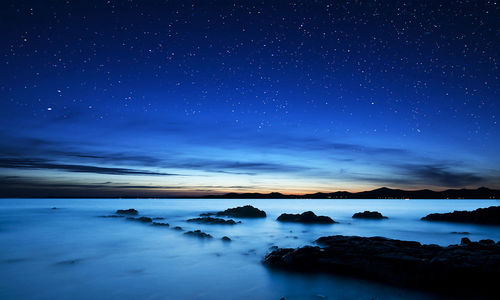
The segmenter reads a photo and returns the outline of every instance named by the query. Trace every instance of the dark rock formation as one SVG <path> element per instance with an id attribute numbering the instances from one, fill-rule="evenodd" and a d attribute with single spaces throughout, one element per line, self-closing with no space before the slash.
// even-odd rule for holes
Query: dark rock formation
<path id="1" fill-rule="evenodd" d="M 205 239 L 206 238 L 211 238 L 213 237 L 209 234 L 203 232 L 199 230 L 195 230 L 193 231 L 189 231 L 184 233 L 185 235 L 189 235 Z"/>
<path id="2" fill-rule="evenodd" d="M 57 207 L 53 207 L 50 209 L 55 210 L 57 209 Z"/>
<path id="3" fill-rule="evenodd" d="M 467 238 L 463 238 L 461 245 L 451 245 L 447 247 L 443 247 L 436 245 L 423 245 L 417 242 L 396 240 L 379 237 L 335 236 L 321 237 L 315 242 L 324 247 L 314 247 L 308 246 L 295 249 L 277 249 L 266 256 L 264 262 L 267 266 L 299 271 L 327 272 L 367 278 L 388 282 L 394 284 L 436 290 L 468 297 L 473 294 L 475 298 L 482 293 L 481 297 L 492 297 L 498 293 L 497 282 L 500 277 L 500 242 L 496 244 L 491 240 L 484 240 L 477 242 L 472 242 Z"/>
<path id="4" fill-rule="evenodd" d="M 151 218 L 142 216 L 143 217 L 127 217 L 127 220 L 137 221 L 145 223 L 151 223 L 152 221 L 152 219 Z"/>
<path id="5" fill-rule="evenodd" d="M 166 218 L 162 217 L 155 217 L 151 219 L 155 220 L 163 220 Z"/>
<path id="6" fill-rule="evenodd" d="M 361 212 L 355 213 L 352 217 L 352 218 L 369 219 L 387 219 L 387 217 L 376 211 L 363 211 L 365 212 Z"/>
<path id="7" fill-rule="evenodd" d="M 227 242 L 231 241 L 231 239 L 229 237 L 225 236 L 224 235 L 221 239 L 222 241 L 226 241 Z"/>
<path id="8" fill-rule="evenodd" d="M 278 221 L 285 222 L 291 222 L 306 223 L 311 224 L 315 223 L 320 224 L 329 224 L 336 223 L 334 220 L 327 216 L 319 216 L 315 215 L 312 211 L 308 211 L 301 214 L 288 214 L 284 213 L 280 215 L 277 219 Z"/>
<path id="9" fill-rule="evenodd" d="M 132 208 L 124 210 L 122 210 L 120 209 L 116 211 L 116 214 L 131 215 L 138 215 L 138 211 Z"/>
<path id="10" fill-rule="evenodd" d="M 460 246 L 461 245 L 467 245 L 471 243 L 470 239 L 466 237 L 463 237 L 461 240 Z"/>
<path id="11" fill-rule="evenodd" d="M 464 223 L 486 224 L 493 225 L 500 225 L 500 206 L 493 206 L 486 208 L 480 208 L 473 211 L 455 211 L 451 213 L 436 213 L 430 214 L 422 218 L 422 220 L 435 221 L 459 222 Z"/>
<path id="12" fill-rule="evenodd" d="M 153 222 L 152 225 L 157 226 L 169 227 L 170 225 L 168 223 L 158 222 Z"/>
<path id="13" fill-rule="evenodd" d="M 183 228 L 179 226 L 176 226 L 172 228 L 175 230 L 182 231 L 183 229 Z"/>
<path id="14" fill-rule="evenodd" d="M 259 209 L 249 205 L 246 205 L 246 206 L 231 208 L 224 210 L 226 211 L 219 212 L 215 215 L 218 216 L 223 216 L 239 218 L 261 218 L 266 217 L 266 213 L 264 211 L 260 210 Z"/>
<path id="15" fill-rule="evenodd" d="M 200 217 L 202 218 L 198 218 L 188 219 L 187 222 L 197 223 L 206 224 L 213 224 L 230 225 L 234 225 L 238 223 L 231 219 L 227 220 L 219 218 L 205 217 Z M 237 222 L 240 223 L 242 222 Z"/>
<path id="16" fill-rule="evenodd" d="M 104 216 L 100 216 L 98 217 L 105 218 L 122 218 L 125 216 L 121 215 L 102 215 Z"/>
<path id="17" fill-rule="evenodd" d="M 215 213 L 201 213 L 200 216 L 202 217 L 213 216 L 217 214 Z"/>

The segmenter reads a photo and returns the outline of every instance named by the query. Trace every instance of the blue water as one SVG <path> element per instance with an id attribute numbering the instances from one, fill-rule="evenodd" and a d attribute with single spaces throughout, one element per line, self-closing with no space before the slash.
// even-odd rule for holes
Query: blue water
<path id="1" fill-rule="evenodd" d="M 468 210 L 500 204 L 498 200 L 271 200 L 181 199 L 0 199 L 0 299 L 272 299 L 408 299 L 443 299 L 435 295 L 357 279 L 323 274 L 315 275 L 296 274 L 269 270 L 260 262 L 271 246 L 296 247 L 311 244 L 317 237 L 340 234 L 344 235 L 377 236 L 445 245 L 458 243 L 464 235 L 472 240 L 489 239 L 500 240 L 500 227 L 421 221 L 421 217 L 434 212 L 446 212 L 456 210 Z M 243 219 L 242 223 L 234 226 L 193 224 L 184 221 L 201 213 L 217 211 L 246 204 L 250 204 L 266 211 L 268 218 L 252 220 Z M 115 218 L 99 218 L 98 216 L 111 214 L 117 209 L 137 208 L 141 215 L 164 218 L 172 226 L 180 226 L 187 230 L 200 229 L 215 237 L 211 240 L 201 240 L 187 236 L 170 228 L 157 227 Z M 317 214 L 330 216 L 340 224 L 322 225 L 306 225 L 275 222 L 276 217 L 283 212 L 295 213 L 311 210 Z M 390 219 L 375 221 L 352 219 L 352 213 L 366 210 L 377 210 Z M 221 236 L 229 236 L 233 241 L 228 243 L 220 240 Z M 470 232 L 465 235 L 451 232 Z"/>

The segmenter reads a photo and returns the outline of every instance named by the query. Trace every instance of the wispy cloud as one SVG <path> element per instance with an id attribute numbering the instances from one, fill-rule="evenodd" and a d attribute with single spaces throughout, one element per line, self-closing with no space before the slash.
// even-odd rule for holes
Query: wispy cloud
<path id="1" fill-rule="evenodd" d="M 455 187 L 466 186 L 479 183 L 485 180 L 486 178 L 480 175 L 470 172 L 466 172 L 455 170 L 450 166 L 442 165 L 412 165 L 408 164 L 400 167 L 405 170 L 409 176 L 409 178 L 413 178 L 420 182 L 433 183 L 433 185 L 442 186 Z"/>
<path id="2" fill-rule="evenodd" d="M 36 169 L 55 170 L 71 172 L 103 174 L 112 175 L 143 175 L 166 176 L 180 175 L 181 174 L 176 174 L 133 169 L 125 168 L 105 167 L 89 165 L 65 164 L 55 163 L 42 159 L 25 158 L 21 159 L 15 158 L 0 158 L 0 168 L 25 169 Z"/>
<path id="3" fill-rule="evenodd" d="M 400 164 L 396 163 L 392 165 L 387 166 L 390 171 L 384 171 L 384 174 L 359 174 L 355 173 L 349 174 L 345 174 L 349 179 L 362 182 L 367 182 L 384 185 L 405 187 L 414 186 L 458 187 L 462 187 L 480 184 L 500 178 L 494 174 L 482 175 L 472 172 L 466 172 L 456 169 L 453 163 L 442 162 L 439 164 Z"/>

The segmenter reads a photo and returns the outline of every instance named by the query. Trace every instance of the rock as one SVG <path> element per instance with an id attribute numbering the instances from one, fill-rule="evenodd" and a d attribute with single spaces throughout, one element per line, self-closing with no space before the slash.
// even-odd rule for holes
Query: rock
<path id="1" fill-rule="evenodd" d="M 105 218 L 122 218 L 125 216 L 121 215 L 102 215 L 104 216 L 100 216 L 98 217 Z"/>
<path id="2" fill-rule="evenodd" d="M 500 245 L 490 240 L 477 242 L 472 242 L 467 238 L 462 239 L 462 244 L 443 247 L 436 245 L 423 245 L 417 242 L 396 240 L 379 237 L 330 236 L 320 238 L 315 242 L 322 247 L 307 246 L 295 249 L 287 248 L 274 250 L 265 257 L 263 261 L 267 266 L 303 272 L 327 272 L 376 280 L 406 286 L 429 289 L 457 295 L 466 298 L 495 298 L 491 295 L 497 295 L 497 281 L 500 276 Z"/>
<path id="3" fill-rule="evenodd" d="M 205 217 L 200 217 L 202 218 L 198 218 L 188 219 L 187 222 L 197 223 L 206 224 L 214 224 L 229 225 L 233 225 L 238 224 L 233 220 L 231 219 L 227 220 L 219 218 Z"/>
<path id="4" fill-rule="evenodd" d="M 457 232 L 455 231 L 450 233 L 455 234 L 467 235 L 471 233 L 469 232 Z"/>
<path id="5" fill-rule="evenodd" d="M 217 214 L 215 213 L 202 213 L 199 215 L 203 217 L 206 216 L 204 217 L 209 216 L 213 216 Z"/>
<path id="6" fill-rule="evenodd" d="M 50 209 L 55 210 L 57 209 L 57 207 L 53 207 Z"/>
<path id="7" fill-rule="evenodd" d="M 183 228 L 179 226 L 176 226 L 172 228 L 175 230 L 182 231 L 183 229 Z"/>
<path id="8" fill-rule="evenodd" d="M 152 220 L 163 220 L 166 218 L 162 217 L 156 217 L 152 218 Z"/>
<path id="9" fill-rule="evenodd" d="M 189 235 L 194 236 L 201 238 L 211 238 L 213 237 L 209 234 L 203 232 L 199 230 L 195 230 L 193 231 L 189 231 L 184 233 L 185 235 Z"/>
<path id="10" fill-rule="evenodd" d="M 122 210 L 120 209 L 116 211 L 116 214 L 131 215 L 138 215 L 138 211 L 132 208 L 124 210 Z"/>
<path id="11" fill-rule="evenodd" d="M 466 237 L 463 237 L 461 240 L 460 246 L 461 245 L 467 245 L 471 243 L 470 239 Z"/>
<path id="12" fill-rule="evenodd" d="M 158 222 L 153 222 L 152 225 L 157 226 L 169 227 L 170 225 L 168 223 Z"/>
<path id="13" fill-rule="evenodd" d="M 67 260 L 61 261 L 56 263 L 56 265 L 73 265 L 79 263 L 83 261 L 83 259 L 70 259 L 72 260 Z"/>
<path id="14" fill-rule="evenodd" d="M 496 243 L 493 240 L 489 239 L 483 239 L 485 240 L 480 240 L 479 243 L 485 245 L 493 245 Z"/>
<path id="15" fill-rule="evenodd" d="M 355 213 L 352 217 L 352 218 L 367 219 L 386 219 L 389 217 L 383 216 L 380 212 L 374 211 L 363 211 L 365 212 L 361 212 Z"/>
<path id="16" fill-rule="evenodd" d="M 246 206 L 231 208 L 225 210 L 217 213 L 216 216 L 223 216 L 239 218 L 262 218 L 266 217 L 266 213 L 264 211 L 260 210 L 259 209 L 249 205 L 246 205 Z"/>
<path id="17" fill-rule="evenodd" d="M 224 235 L 221 239 L 222 241 L 226 241 L 227 242 L 231 241 L 231 239 L 229 237 L 225 236 Z"/>
<path id="18" fill-rule="evenodd" d="M 468 223 L 483 224 L 496 225 L 500 225 L 500 206 L 492 206 L 487 208 L 480 208 L 473 211 L 455 211 L 451 213 L 436 213 L 430 214 L 422 218 L 422 220 L 433 221 L 440 221 L 455 222 Z"/>
<path id="19" fill-rule="evenodd" d="M 143 217 L 127 217 L 127 220 L 139 221 L 140 222 L 147 223 L 151 223 L 152 221 L 152 219 L 151 218 L 142 216 Z"/>
<path id="20" fill-rule="evenodd" d="M 336 223 L 334 220 L 327 216 L 317 216 L 311 211 L 306 211 L 308 212 L 304 212 L 301 214 L 290 214 L 284 213 L 280 215 L 277 219 L 278 221 L 285 222 L 291 222 L 306 223 L 311 224 L 315 223 L 320 224 L 329 224 Z"/>

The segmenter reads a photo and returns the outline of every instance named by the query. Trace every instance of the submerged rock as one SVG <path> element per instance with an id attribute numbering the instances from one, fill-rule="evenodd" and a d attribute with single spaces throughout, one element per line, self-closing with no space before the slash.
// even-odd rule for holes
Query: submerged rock
<path id="1" fill-rule="evenodd" d="M 226 241 L 227 242 L 232 241 L 229 237 L 225 236 L 224 235 L 221 239 L 222 241 Z"/>
<path id="2" fill-rule="evenodd" d="M 132 208 L 124 210 L 122 210 L 120 209 L 116 211 L 116 214 L 131 215 L 138 215 L 138 211 Z"/>
<path id="3" fill-rule="evenodd" d="M 152 225 L 157 226 L 161 226 L 168 227 L 171 226 L 167 223 L 159 222 L 153 222 Z"/>
<path id="4" fill-rule="evenodd" d="M 422 220 L 435 221 L 459 222 L 464 223 L 486 224 L 493 225 L 500 225 L 500 206 L 493 206 L 486 208 L 481 208 L 471 211 L 455 211 L 451 213 L 436 213 L 430 214 L 422 218 Z"/>
<path id="5" fill-rule="evenodd" d="M 102 215 L 104 216 L 100 216 L 98 217 L 105 218 L 122 218 L 126 216 L 120 215 Z"/>
<path id="6" fill-rule="evenodd" d="M 147 223 L 151 223 L 152 221 L 153 220 L 149 217 L 145 217 L 143 216 L 141 217 L 127 217 L 127 220 L 139 221 L 140 222 Z"/>
<path id="7" fill-rule="evenodd" d="M 172 228 L 175 230 L 182 231 L 183 229 L 183 228 L 179 226 L 176 226 Z"/>
<path id="8" fill-rule="evenodd" d="M 57 207 L 53 207 L 50 209 L 55 210 L 57 209 Z"/>
<path id="9" fill-rule="evenodd" d="M 163 220 L 166 218 L 162 217 L 156 217 L 152 218 L 152 220 Z"/>
<path id="10" fill-rule="evenodd" d="M 319 216 L 315 215 L 312 211 L 306 211 L 308 212 L 304 212 L 301 214 L 290 214 L 284 213 L 280 215 L 277 219 L 278 221 L 285 222 L 292 222 L 303 223 L 314 224 L 312 223 L 321 224 L 329 224 L 336 223 L 334 220 L 327 216 Z"/>
<path id="11" fill-rule="evenodd" d="M 55 263 L 57 265 L 73 265 L 79 263 L 83 261 L 83 259 L 73 259 L 69 260 L 66 260 Z"/>
<path id="12" fill-rule="evenodd" d="M 266 217 L 266 213 L 263 211 L 250 205 L 246 205 L 246 206 L 231 208 L 225 210 L 217 213 L 216 216 L 223 216 L 239 218 L 262 218 Z"/>
<path id="13" fill-rule="evenodd" d="M 219 218 L 205 217 L 200 217 L 202 218 L 198 218 L 188 219 L 187 222 L 197 223 L 206 224 L 215 224 L 230 225 L 234 225 L 238 223 L 231 219 L 227 220 Z M 237 222 L 240 223 L 242 222 Z"/>
<path id="14" fill-rule="evenodd" d="M 194 236 L 201 238 L 211 238 L 213 237 L 209 234 L 203 232 L 199 230 L 195 230 L 193 231 L 189 231 L 184 233 L 185 235 L 189 235 Z"/>
<path id="15" fill-rule="evenodd" d="M 355 213 L 352 217 L 352 218 L 369 219 L 386 219 L 389 217 L 383 216 L 380 212 L 374 211 L 363 211 L 365 212 L 361 212 Z"/>
<path id="16" fill-rule="evenodd" d="M 492 240 L 472 242 L 467 238 L 463 238 L 461 245 L 451 245 L 447 247 L 443 247 L 436 245 L 423 245 L 418 242 L 396 240 L 379 237 L 335 236 L 319 238 L 316 242 L 323 247 L 307 246 L 295 249 L 288 248 L 275 250 L 267 255 L 263 261 L 267 266 L 305 272 L 328 272 L 377 280 L 400 285 L 425 288 L 464 295 L 465 293 L 476 296 L 481 293 L 488 296 L 497 295 L 497 281 L 500 276 L 500 243 L 495 244 Z"/>

